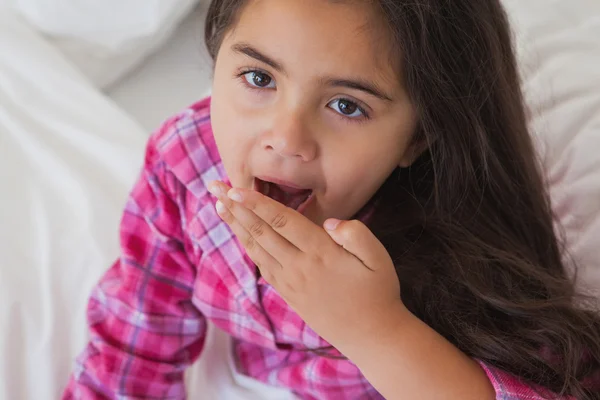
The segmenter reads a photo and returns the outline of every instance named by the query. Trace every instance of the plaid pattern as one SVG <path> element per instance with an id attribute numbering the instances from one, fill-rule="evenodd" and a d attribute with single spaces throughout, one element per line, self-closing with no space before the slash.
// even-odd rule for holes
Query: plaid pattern
<path id="1" fill-rule="evenodd" d="M 212 134 L 209 113 L 209 98 L 168 121 L 149 141 L 143 171 L 132 191 L 123 214 L 120 232 L 122 255 L 103 277 L 91 295 L 87 312 L 91 337 L 89 344 L 80 356 L 62 399 L 185 399 L 184 371 L 200 354 L 203 348 L 207 318 L 234 337 L 234 347 L 241 372 L 268 384 L 288 388 L 303 399 L 382 399 L 361 374 L 357 367 L 347 360 L 322 357 L 304 350 L 328 346 L 282 299 L 262 278 L 256 279 L 254 266 L 228 228 L 214 211 L 214 200 L 206 191 L 206 183 L 216 179 L 227 180 Z M 508 400 L 545 398 L 513 377 L 483 365 L 496 390 L 498 399 Z"/>

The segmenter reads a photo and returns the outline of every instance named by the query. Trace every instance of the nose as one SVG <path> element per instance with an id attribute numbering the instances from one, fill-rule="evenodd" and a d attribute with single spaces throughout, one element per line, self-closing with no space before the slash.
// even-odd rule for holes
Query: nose
<path id="1" fill-rule="evenodd" d="M 283 111 L 278 113 L 274 121 L 270 130 L 264 134 L 261 143 L 262 147 L 265 151 L 274 153 L 283 158 L 290 159 L 294 159 L 305 162 L 314 160 L 317 156 L 318 145 L 313 136 L 308 125 L 303 117 L 297 112 Z"/>

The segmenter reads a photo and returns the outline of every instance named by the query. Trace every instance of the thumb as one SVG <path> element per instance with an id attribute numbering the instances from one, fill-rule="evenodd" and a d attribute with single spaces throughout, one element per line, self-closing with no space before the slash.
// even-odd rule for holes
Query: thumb
<path id="1" fill-rule="evenodd" d="M 324 222 L 324 227 L 326 231 L 333 240 L 347 251 L 356 257 L 371 270 L 375 270 L 381 267 L 386 257 L 390 258 L 383 245 L 367 227 L 361 222 L 357 220 L 346 221 L 342 221 L 334 219 L 329 219 Z"/>

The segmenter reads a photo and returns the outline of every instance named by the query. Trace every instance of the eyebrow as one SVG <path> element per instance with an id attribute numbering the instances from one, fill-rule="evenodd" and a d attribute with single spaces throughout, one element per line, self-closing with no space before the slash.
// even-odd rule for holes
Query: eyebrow
<path id="1" fill-rule="evenodd" d="M 383 100 L 391 102 L 392 98 L 388 95 L 375 84 L 371 82 L 361 79 L 349 79 L 325 78 L 320 82 L 324 85 L 335 87 L 343 87 L 361 91 Z M 278 72 L 286 74 L 282 64 L 261 52 L 254 47 L 246 43 L 238 43 L 231 46 L 233 51 L 244 55 L 266 64 L 273 68 Z"/>
<path id="2" fill-rule="evenodd" d="M 343 87 L 351 89 L 358 90 L 365 92 L 380 99 L 391 102 L 392 101 L 391 97 L 386 94 L 375 84 L 371 82 L 359 79 L 326 79 L 324 82 L 326 85 L 336 87 Z"/>
<path id="3" fill-rule="evenodd" d="M 243 54 L 249 57 L 264 63 L 270 66 L 282 74 L 284 71 L 282 64 L 276 61 L 269 57 L 250 45 L 245 43 L 233 44 L 232 49 L 234 52 Z"/>

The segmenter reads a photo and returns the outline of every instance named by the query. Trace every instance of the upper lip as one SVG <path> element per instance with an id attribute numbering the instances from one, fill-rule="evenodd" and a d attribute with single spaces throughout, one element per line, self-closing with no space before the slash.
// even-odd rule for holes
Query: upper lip
<path id="1" fill-rule="evenodd" d="M 311 190 L 309 187 L 302 185 L 297 184 L 283 179 L 279 179 L 274 177 L 268 176 L 257 176 L 256 178 L 262 181 L 270 182 L 279 185 L 285 186 L 296 189 L 303 190 Z"/>

